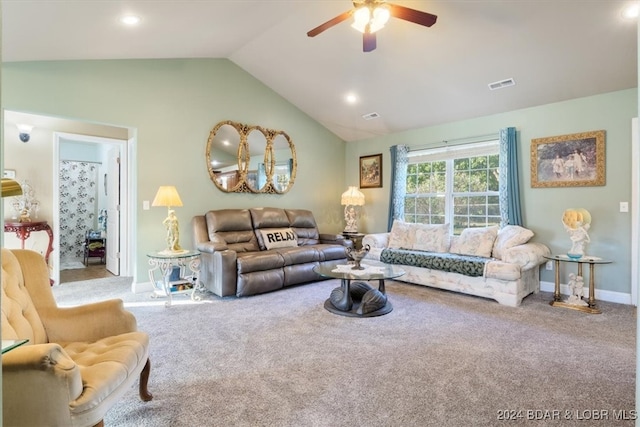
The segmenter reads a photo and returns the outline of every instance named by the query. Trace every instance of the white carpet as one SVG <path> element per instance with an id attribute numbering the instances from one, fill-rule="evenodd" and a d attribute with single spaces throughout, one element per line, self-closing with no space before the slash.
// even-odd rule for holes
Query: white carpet
<path id="1" fill-rule="evenodd" d="M 86 267 L 83 262 L 77 261 L 64 261 L 66 262 L 61 262 L 60 266 L 60 270 L 78 269 L 82 269 Z"/>

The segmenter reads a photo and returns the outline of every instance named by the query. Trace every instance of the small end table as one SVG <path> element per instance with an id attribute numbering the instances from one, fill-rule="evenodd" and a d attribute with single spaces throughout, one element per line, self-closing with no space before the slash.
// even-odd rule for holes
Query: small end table
<path id="1" fill-rule="evenodd" d="M 563 254 L 561 255 L 553 255 L 545 256 L 546 259 L 555 261 L 555 282 L 554 299 L 549 304 L 553 306 L 568 308 L 586 312 L 592 314 L 601 314 L 600 310 L 596 308 L 594 274 L 594 268 L 596 264 L 609 264 L 613 261 L 593 256 L 583 256 L 577 259 L 572 258 Z M 560 262 L 578 263 L 577 275 L 583 277 L 583 264 L 589 263 L 589 295 L 586 306 L 572 304 L 562 301 L 560 291 Z"/>
<path id="2" fill-rule="evenodd" d="M 165 251 L 148 253 L 150 267 L 148 273 L 155 290 L 151 297 L 167 296 L 167 300 L 165 304 L 168 308 L 172 303 L 172 294 L 181 294 L 190 292 L 192 300 L 196 301 L 201 299 L 195 292 L 204 292 L 206 289 L 199 279 L 200 265 L 200 251 L 188 251 L 174 253 Z M 175 283 L 171 281 L 171 276 L 174 266 L 179 268 L 179 280 Z M 160 271 L 161 279 L 157 282 L 156 277 L 156 271 Z M 186 274 L 187 267 L 191 274 Z M 182 290 L 179 286 L 183 286 Z"/>
<path id="3" fill-rule="evenodd" d="M 31 233 L 41 231 L 46 232 L 48 239 L 48 245 L 45 251 L 44 256 L 46 262 L 49 263 L 49 257 L 53 249 L 53 231 L 46 221 L 33 221 L 29 222 L 4 222 L 4 232 L 15 232 L 17 237 L 21 242 L 21 249 L 25 249 L 25 241 L 30 238 Z M 50 278 L 50 285 L 54 285 L 54 280 Z"/>

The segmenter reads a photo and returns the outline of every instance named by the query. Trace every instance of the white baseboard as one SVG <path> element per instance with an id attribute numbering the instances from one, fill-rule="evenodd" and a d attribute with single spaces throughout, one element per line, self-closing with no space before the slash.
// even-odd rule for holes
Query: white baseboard
<path id="1" fill-rule="evenodd" d="M 595 291 L 595 298 L 598 300 L 629 305 L 635 305 L 632 301 L 631 294 L 605 290 L 600 290 L 596 288 Z M 136 282 L 132 283 L 132 292 L 137 294 L 146 292 L 150 293 L 154 291 L 153 283 L 149 282 Z M 555 286 L 554 282 L 540 281 L 540 290 L 546 292 L 555 292 Z M 568 296 L 571 292 L 569 286 L 566 284 L 561 284 L 560 289 L 561 294 Z M 587 287 L 585 287 L 585 292 L 588 292 Z"/>
<path id="2" fill-rule="evenodd" d="M 149 293 L 153 292 L 154 290 L 153 284 L 149 281 L 150 282 L 135 282 L 135 280 L 132 284 L 132 292 L 136 294 L 148 292 Z"/>
<path id="3" fill-rule="evenodd" d="M 595 291 L 595 298 L 597 300 L 630 305 L 635 305 L 632 300 L 631 294 L 605 290 L 600 290 L 596 288 Z M 540 290 L 546 292 L 555 292 L 555 286 L 554 282 L 540 281 Z M 567 296 L 571 293 L 569 286 L 566 284 L 560 284 L 560 293 Z M 588 293 L 588 287 L 585 287 L 585 293 Z"/>

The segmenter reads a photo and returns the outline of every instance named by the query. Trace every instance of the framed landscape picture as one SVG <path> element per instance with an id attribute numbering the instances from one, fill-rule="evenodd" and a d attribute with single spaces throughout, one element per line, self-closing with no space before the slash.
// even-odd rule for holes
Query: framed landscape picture
<path id="1" fill-rule="evenodd" d="M 360 157 L 359 167 L 360 169 L 360 188 L 373 188 L 382 187 L 382 154 L 375 154 L 377 155 L 364 156 Z"/>
<path id="2" fill-rule="evenodd" d="M 605 130 L 587 132 L 535 139 L 531 139 L 531 187 L 564 187 L 587 186 L 605 186 Z"/>

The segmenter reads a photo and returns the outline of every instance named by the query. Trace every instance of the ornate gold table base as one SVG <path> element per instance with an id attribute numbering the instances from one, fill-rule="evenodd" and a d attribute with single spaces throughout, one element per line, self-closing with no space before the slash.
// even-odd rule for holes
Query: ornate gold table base
<path id="1" fill-rule="evenodd" d="M 601 314 L 601 311 L 594 306 L 593 307 L 589 306 L 582 306 L 568 303 L 561 301 L 552 301 L 549 305 L 557 307 L 562 307 L 576 310 L 585 312 L 591 314 Z"/>
<path id="2" fill-rule="evenodd" d="M 568 308 L 592 314 L 601 314 L 601 311 L 596 307 L 594 277 L 594 268 L 595 264 L 604 264 L 612 262 L 607 260 L 595 259 L 591 257 L 584 257 L 576 260 L 562 257 L 557 255 L 552 255 L 545 258 L 555 261 L 555 279 L 554 300 L 550 302 L 551 306 Z M 573 262 L 578 264 L 578 270 L 577 275 L 583 277 L 583 263 L 589 263 L 589 295 L 587 301 L 587 306 L 583 305 L 573 304 L 562 301 L 560 290 L 560 262 Z"/>

